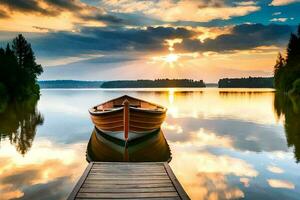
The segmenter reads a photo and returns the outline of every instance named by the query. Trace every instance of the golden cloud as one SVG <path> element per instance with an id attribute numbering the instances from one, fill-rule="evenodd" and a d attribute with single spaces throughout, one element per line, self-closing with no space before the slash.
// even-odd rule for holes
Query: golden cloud
<path id="1" fill-rule="evenodd" d="M 299 0 L 274 0 L 268 5 L 277 6 L 281 6 L 286 5 L 297 2 L 300 2 Z"/>
<path id="2" fill-rule="evenodd" d="M 267 168 L 270 172 L 277 173 L 283 173 L 284 171 L 284 170 L 278 167 L 274 166 L 268 166 Z"/>
<path id="3" fill-rule="evenodd" d="M 83 26 L 106 26 L 105 21 L 97 20 L 96 18 L 90 17 L 95 15 L 95 13 L 105 15 L 106 13 L 103 9 L 97 8 L 86 4 L 79 1 L 72 1 L 69 6 L 74 6 L 69 8 L 65 7 L 59 7 L 59 5 L 54 5 L 45 0 L 41 1 L 38 1 L 36 7 L 29 10 L 25 10 L 19 9 L 12 1 L 9 5 L 4 4 L 0 5 L 0 10 L 4 10 L 8 15 L 8 17 L 0 18 L 0 30 L 7 31 L 30 32 L 37 32 L 60 31 L 76 31 L 76 26 L 79 24 Z"/>
<path id="4" fill-rule="evenodd" d="M 212 3 L 207 4 L 207 1 L 185 0 L 176 1 L 166 0 L 161 0 L 157 2 L 145 1 L 137 1 L 123 0 L 121 1 L 111 0 L 104 1 L 104 5 L 109 6 L 116 12 L 133 12 L 138 11 L 143 13 L 154 18 L 172 22 L 177 21 L 188 21 L 207 22 L 216 19 L 229 19 L 235 16 L 243 16 L 252 12 L 258 11 L 261 8 L 252 4 L 229 6 L 224 4 L 224 1 L 212 1 Z"/>
<path id="5" fill-rule="evenodd" d="M 274 188 L 280 188 L 291 189 L 295 189 L 295 185 L 292 183 L 288 181 L 275 179 L 268 179 L 267 181 L 270 186 Z"/>

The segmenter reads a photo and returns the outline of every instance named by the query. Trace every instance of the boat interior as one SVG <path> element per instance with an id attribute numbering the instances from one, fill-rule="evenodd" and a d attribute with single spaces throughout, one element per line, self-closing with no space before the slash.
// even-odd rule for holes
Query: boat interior
<path id="1" fill-rule="evenodd" d="M 94 108 L 95 111 L 106 111 L 111 110 L 122 107 L 124 106 L 124 102 L 127 100 L 129 102 L 129 106 L 131 107 L 143 109 L 148 110 L 164 110 L 165 108 L 159 105 L 158 105 L 148 102 L 125 95 L 125 96 L 120 97 L 104 103 L 96 106 Z"/>

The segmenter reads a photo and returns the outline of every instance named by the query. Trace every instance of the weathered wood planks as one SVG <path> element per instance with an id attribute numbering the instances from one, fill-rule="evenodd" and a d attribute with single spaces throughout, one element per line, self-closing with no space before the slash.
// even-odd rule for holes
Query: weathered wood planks
<path id="1" fill-rule="evenodd" d="M 174 199 L 190 199 L 173 173 L 171 169 L 167 163 L 157 162 L 126 163 L 118 162 L 91 162 L 86 169 L 69 196 L 67 200 L 84 200 L 107 199 L 123 199 L 121 200 L 130 199 L 148 199 L 146 200 L 157 199 L 167 200 Z"/>

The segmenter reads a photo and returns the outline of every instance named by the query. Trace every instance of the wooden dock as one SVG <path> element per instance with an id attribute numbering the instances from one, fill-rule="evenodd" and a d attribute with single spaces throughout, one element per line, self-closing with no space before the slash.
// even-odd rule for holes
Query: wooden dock
<path id="1" fill-rule="evenodd" d="M 116 199 L 145 199 L 149 200 L 156 199 L 168 200 L 179 199 L 190 199 L 173 173 L 168 163 L 160 162 L 141 162 L 137 163 L 131 162 L 91 162 L 86 169 L 69 196 L 68 200 L 75 200 Z"/>

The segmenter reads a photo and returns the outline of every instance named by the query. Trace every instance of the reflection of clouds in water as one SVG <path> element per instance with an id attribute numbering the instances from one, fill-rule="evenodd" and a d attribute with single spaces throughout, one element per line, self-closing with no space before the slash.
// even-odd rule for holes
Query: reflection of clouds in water
<path id="1" fill-rule="evenodd" d="M 244 187 L 249 187 L 250 183 L 249 185 L 250 181 L 250 179 L 248 178 L 242 177 L 241 179 L 240 177 L 240 182 L 243 183 Z"/>
<path id="2" fill-rule="evenodd" d="M 158 103 L 167 106 L 169 110 L 166 122 L 163 126 L 163 130 L 172 150 L 172 157 L 171 166 L 192 199 L 221 199 L 236 198 L 261 199 L 267 195 L 268 199 L 286 199 L 293 196 L 297 200 L 300 193 L 296 190 L 286 190 L 271 188 L 265 180 L 279 177 L 294 184 L 296 189 L 299 184 L 297 171 L 299 167 L 293 161 L 293 152 L 287 150 L 285 135 L 281 122 L 277 124 L 274 118 L 272 93 L 253 95 L 220 95 L 218 91 L 190 92 L 183 93 L 175 91 L 167 92 L 149 92 L 94 90 L 42 90 L 42 95 L 39 104 L 39 109 L 45 117 L 45 124 L 38 128 L 37 135 L 31 151 L 23 157 L 15 153 L 15 149 L 8 146 L 5 141 L 1 143 L 0 160 L 0 190 L 5 192 L 6 197 L 17 197 L 25 194 L 24 198 L 35 198 L 34 193 L 44 194 L 43 199 L 47 199 L 51 195 L 56 199 L 61 199 L 66 196 L 75 179 L 82 173 L 85 162 L 86 143 L 82 144 L 75 144 L 83 141 L 87 141 L 93 128 L 87 110 L 91 106 L 103 101 L 126 94 Z M 268 166 L 280 166 L 284 174 L 274 174 L 268 171 Z M 14 179 L 19 180 L 22 185 L 14 183 Z M 7 187 L 13 187 L 10 192 Z M 40 140 L 47 137 L 47 141 Z M 10 159 L 4 159 L 8 155 Z M 7 181 L 3 185 L 2 180 Z M 6 176 L 2 179 L 2 174 Z"/>
<path id="3" fill-rule="evenodd" d="M 84 117 L 87 115 L 87 111 L 72 105 L 61 102 L 55 99 L 54 99 L 52 100 L 51 100 L 45 104 L 44 103 L 40 103 L 41 110 L 42 110 L 45 112 L 51 112 L 64 113 L 64 115 L 75 115 L 79 116 Z"/>
<path id="4" fill-rule="evenodd" d="M 284 172 L 284 170 L 278 167 L 274 166 L 268 166 L 267 169 L 271 172 L 275 173 L 279 173 L 279 174 Z"/>
<path id="5" fill-rule="evenodd" d="M 258 172 L 250 165 L 247 162 L 240 159 L 231 157 L 226 155 L 215 155 L 205 152 L 207 153 L 199 153 L 195 155 L 193 155 L 193 159 L 195 160 L 196 167 L 198 172 L 213 173 L 218 172 L 224 174 L 233 174 L 237 176 L 245 176 L 254 177 L 258 175 Z"/>
<path id="6" fill-rule="evenodd" d="M 24 186 L 23 192 L 26 195 L 15 199 L 22 200 L 31 200 L 35 199 L 52 200 L 62 200 L 66 199 L 66 197 L 72 189 L 70 181 L 70 178 L 66 176 L 67 177 L 60 177 L 49 182 L 44 184 L 36 184 L 29 187 Z"/>
<path id="7" fill-rule="evenodd" d="M 162 104 L 168 107 L 168 117 L 179 118 L 206 118 L 206 119 L 218 117 L 229 118 L 238 120 L 249 121 L 254 123 L 263 124 L 276 124 L 277 122 L 274 116 L 274 112 L 272 104 L 274 96 L 273 92 L 259 92 L 254 95 L 251 93 L 243 93 L 243 96 L 239 93 L 232 93 L 229 95 L 221 95 L 218 90 L 210 90 L 208 89 L 201 93 L 183 93 L 178 91 L 174 93 L 169 93 L 169 97 L 173 101 L 166 102 L 162 101 L 161 97 L 154 99 L 158 102 L 162 102 Z"/>
<path id="8" fill-rule="evenodd" d="M 245 196 L 243 191 L 239 189 L 240 188 L 234 186 L 230 186 L 227 181 L 225 176 L 219 173 L 199 173 L 197 176 L 198 183 L 197 188 L 194 188 L 196 191 L 193 199 L 215 200 L 224 199 L 237 199 L 242 198 Z"/>
<path id="9" fill-rule="evenodd" d="M 176 124 L 172 125 L 173 124 L 169 124 L 166 122 L 164 122 L 161 127 L 164 129 L 168 130 L 175 131 L 175 133 L 179 134 L 183 133 L 183 131 L 182 127 Z"/>
<path id="10" fill-rule="evenodd" d="M 293 154 L 293 152 L 289 152 L 277 151 L 273 151 L 275 152 L 271 152 L 273 153 L 268 155 L 269 158 L 274 160 L 274 159 L 282 161 L 282 160 L 291 159 L 294 157 Z"/>
<path id="11" fill-rule="evenodd" d="M 172 150 L 175 155 L 171 163 L 170 163 L 180 181 L 188 192 L 192 199 L 222 199 L 239 198 L 244 197 L 244 193 L 237 187 L 230 185 L 227 180 L 226 175 L 232 175 L 251 178 L 258 176 L 258 172 L 249 164 L 243 160 L 225 155 L 214 155 L 210 153 L 206 152 L 200 153 L 190 152 L 186 152 L 184 145 L 176 143 L 171 143 Z"/>
<path id="12" fill-rule="evenodd" d="M 288 181 L 275 179 L 268 179 L 267 181 L 270 187 L 277 188 L 293 189 L 295 189 L 295 185 L 292 183 Z"/>
<path id="13" fill-rule="evenodd" d="M 59 143 L 67 143 L 67 144 L 80 142 L 81 141 L 88 141 L 88 140 L 93 129 L 93 126 L 91 121 L 88 116 L 85 118 L 75 116 L 69 117 L 63 114 L 52 113 L 48 113 L 45 117 L 45 121 L 44 125 L 38 128 L 38 133 L 37 137 L 41 137 L 49 139 L 54 142 Z"/>
<path id="14" fill-rule="evenodd" d="M 199 146 L 203 145 L 208 146 L 222 147 L 231 148 L 233 147 L 233 142 L 231 138 L 227 136 L 219 136 L 214 133 L 205 131 L 205 130 L 201 128 L 199 131 L 195 132 L 191 132 L 194 138 L 193 140 L 196 141 L 195 144 L 195 145 Z"/>
<path id="15" fill-rule="evenodd" d="M 233 145 L 232 145 L 235 149 L 252 151 L 256 152 L 267 151 L 287 151 L 286 140 L 282 134 L 282 128 L 274 125 L 262 125 L 250 122 L 228 119 L 217 118 L 211 119 L 178 118 L 176 119 L 172 118 L 168 118 L 167 123 L 175 127 L 181 127 L 184 133 L 179 135 L 173 134 L 172 130 L 168 129 L 164 131 L 168 140 L 174 142 L 174 141 L 181 142 L 195 142 L 195 140 L 201 141 L 201 140 L 205 135 L 202 137 L 195 137 L 195 133 L 198 133 L 199 130 L 203 129 L 205 133 L 213 133 L 216 138 L 227 138 L 228 141 L 231 140 Z"/>
<path id="16" fill-rule="evenodd" d="M 84 117 L 88 116 L 88 111 L 87 113 L 88 106 L 86 109 L 82 109 L 82 105 L 86 104 L 86 98 L 82 98 L 84 97 L 80 95 L 75 96 L 71 94 L 70 93 L 69 95 L 70 91 L 64 90 L 43 90 L 42 96 L 40 101 L 39 102 L 39 109 L 43 112 L 49 112 L 62 113 L 65 115 L 75 115 L 78 117 Z M 50 94 L 54 92 L 55 92 L 61 95 L 52 95 Z M 78 97 L 81 97 L 81 101 L 79 101 Z"/>
<path id="17" fill-rule="evenodd" d="M 227 136 L 219 136 L 212 132 L 209 132 L 201 128 L 200 130 L 193 132 L 188 133 L 179 132 L 177 131 L 175 136 L 173 132 L 170 140 L 168 136 L 169 141 L 174 142 L 183 143 L 181 144 L 187 143 L 191 145 L 193 145 L 193 147 L 223 147 L 231 149 L 233 148 L 233 142 L 231 138 Z M 172 125 L 163 127 L 165 131 L 166 130 L 171 130 L 171 131 L 182 130 L 181 128 L 175 129 L 172 127 L 181 127 L 179 126 L 170 126 Z"/>
<path id="18" fill-rule="evenodd" d="M 64 146 L 64 147 L 55 146 L 48 141 L 36 141 L 36 142 L 31 151 L 22 158 L 9 144 L 3 143 L 4 149 L 0 153 L 1 162 L 0 169 L 0 177 L 1 181 L 0 185 L 1 193 L 1 198 L 7 199 L 20 197 L 20 199 L 64 199 L 70 191 L 72 186 L 86 164 L 84 159 L 83 160 L 77 159 L 79 156 L 84 158 L 83 151 L 84 145 L 80 144 L 71 145 L 68 147 Z M 10 158 L 9 158 L 5 155 L 10 155 Z"/>

